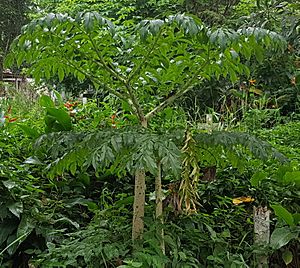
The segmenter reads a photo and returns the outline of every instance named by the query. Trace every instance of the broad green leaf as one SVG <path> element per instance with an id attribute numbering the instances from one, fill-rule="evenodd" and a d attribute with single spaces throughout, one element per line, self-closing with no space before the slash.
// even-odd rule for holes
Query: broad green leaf
<path id="1" fill-rule="evenodd" d="M 250 60 L 251 56 L 252 53 L 251 48 L 249 45 L 244 43 L 242 46 L 241 51 L 247 60 Z"/>
<path id="2" fill-rule="evenodd" d="M 12 233 L 7 239 L 7 245 L 9 246 L 7 250 L 7 252 L 9 255 L 13 255 L 16 251 L 18 247 L 18 243 L 16 242 L 18 238 L 17 237 L 16 233 Z"/>
<path id="3" fill-rule="evenodd" d="M 65 111 L 61 109 L 53 108 L 46 108 L 47 114 L 48 114 L 54 118 L 56 119 L 56 121 L 60 123 L 60 124 L 63 128 L 63 130 L 71 130 L 72 128 L 72 124 L 70 115 Z"/>
<path id="4" fill-rule="evenodd" d="M 298 231 L 294 230 L 289 227 L 285 226 L 287 227 L 277 228 L 275 229 L 272 234 L 270 240 L 270 246 L 274 249 L 276 250 L 279 249 L 289 243 L 291 240 L 296 239 L 299 237 L 299 228 Z"/>
<path id="5" fill-rule="evenodd" d="M 84 26 L 86 31 L 88 32 L 92 30 L 94 26 L 94 14 L 91 12 L 86 12 L 88 13 L 84 14 Z"/>
<path id="6" fill-rule="evenodd" d="M 69 168 L 70 171 L 73 176 L 75 175 L 77 170 L 77 166 L 76 162 L 72 162 Z"/>
<path id="7" fill-rule="evenodd" d="M 9 202 L 7 205 L 7 207 L 11 213 L 15 215 L 16 217 L 20 218 L 20 214 L 23 213 L 23 203 L 21 202 Z"/>
<path id="8" fill-rule="evenodd" d="M 55 105 L 53 101 L 49 96 L 45 95 L 44 95 L 40 97 L 39 102 L 42 107 L 46 108 L 51 107 L 55 107 Z"/>
<path id="9" fill-rule="evenodd" d="M 5 219 L 0 225 L 0 246 L 8 237 L 8 236 L 12 234 L 13 232 L 17 227 L 18 222 L 13 219 Z"/>
<path id="10" fill-rule="evenodd" d="M 285 265 L 286 265 L 290 264 L 293 260 L 293 255 L 291 251 L 290 250 L 286 250 L 282 253 L 282 257 L 285 263 Z"/>
<path id="11" fill-rule="evenodd" d="M 9 180 L 5 181 L 2 181 L 3 185 L 8 189 L 9 189 L 9 190 L 13 188 L 17 185 L 16 182 Z"/>
<path id="12" fill-rule="evenodd" d="M 86 199 L 79 197 L 80 198 L 76 198 L 65 200 L 64 201 L 65 206 L 69 208 L 74 207 L 74 206 L 79 205 L 88 206 L 91 201 L 90 199 Z"/>
<path id="13" fill-rule="evenodd" d="M 38 158 L 34 157 L 31 157 L 27 158 L 24 162 L 24 163 L 29 164 L 37 165 L 41 165 L 43 164 Z"/>
<path id="14" fill-rule="evenodd" d="M 24 241 L 26 238 L 32 231 L 35 227 L 34 223 L 33 225 L 32 217 L 27 215 L 22 215 L 20 224 L 19 224 L 17 232 L 17 236 L 18 238 L 22 236 L 22 239 L 18 241 L 19 245 L 20 245 L 22 241 Z"/>
<path id="15" fill-rule="evenodd" d="M 32 138 L 38 138 L 40 135 L 40 133 L 35 129 L 23 124 L 18 124 L 19 127 L 23 130 L 26 135 Z"/>
<path id="16" fill-rule="evenodd" d="M 214 232 L 213 228 L 206 224 L 205 224 L 210 234 L 211 239 L 214 241 L 217 239 L 217 235 L 215 231 Z"/>
<path id="17" fill-rule="evenodd" d="M 261 181 L 267 178 L 267 173 L 263 171 L 259 171 L 257 172 L 251 177 L 250 182 L 252 186 L 257 187 L 258 187 Z"/>
<path id="18" fill-rule="evenodd" d="M 8 67 L 12 66 L 13 62 L 14 64 L 15 57 L 14 53 L 9 53 L 6 57 L 5 55 L 4 66 L 4 67 Z"/>
<path id="19" fill-rule="evenodd" d="M 129 205 L 133 204 L 134 198 L 134 196 L 129 196 L 125 198 L 120 200 L 116 201 L 114 205 L 116 207 L 120 207 L 125 205 Z"/>
<path id="20" fill-rule="evenodd" d="M 143 266 L 143 263 L 139 262 L 129 261 L 125 261 L 123 262 L 127 264 L 119 266 L 119 268 L 139 268 Z"/>
<path id="21" fill-rule="evenodd" d="M 293 171 L 289 172 L 290 171 L 286 172 L 282 179 L 284 183 L 295 183 L 296 185 L 296 186 L 300 187 L 300 171 Z"/>
<path id="22" fill-rule="evenodd" d="M 271 206 L 275 213 L 277 217 L 285 221 L 289 226 L 293 226 L 294 224 L 294 220 L 293 216 L 290 212 L 280 205 L 271 205 Z"/>
<path id="23" fill-rule="evenodd" d="M 293 216 L 295 225 L 296 225 L 300 224 L 300 213 L 294 213 Z"/>

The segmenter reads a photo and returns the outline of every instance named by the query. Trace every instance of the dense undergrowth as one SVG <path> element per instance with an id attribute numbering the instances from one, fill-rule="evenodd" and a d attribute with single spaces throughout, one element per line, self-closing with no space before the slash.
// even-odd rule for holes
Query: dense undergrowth
<path id="1" fill-rule="evenodd" d="M 209 148 L 209 154 L 202 153 L 201 168 L 216 167 L 216 175 L 212 175 L 200 180 L 197 190 L 197 212 L 184 213 L 179 204 L 178 179 L 171 174 L 163 173 L 163 186 L 166 196 L 164 203 L 164 237 L 166 254 L 162 253 L 160 246 L 160 237 L 157 232 L 161 225 L 153 216 L 153 194 L 154 188 L 150 187 L 147 191 L 145 220 L 146 228 L 142 245 L 133 249 L 130 237 L 133 197 L 133 180 L 130 171 L 120 171 L 109 164 L 102 170 L 92 164 L 81 169 L 72 170 L 71 167 L 59 175 L 51 172 L 57 158 L 62 155 L 69 145 L 74 146 L 71 137 L 61 141 L 66 132 L 61 132 L 59 140 L 52 140 L 53 146 L 64 145 L 53 159 L 49 153 L 50 145 L 36 140 L 37 133 L 42 134 L 49 131 L 45 112 L 39 103 L 32 102 L 29 110 L 8 102 L 5 107 L 10 109 L 10 118 L 18 116 L 16 121 L 11 122 L 7 119 L 1 129 L 1 246 L 1 267 L 26 267 L 26 263 L 30 263 L 31 267 L 119 267 L 201 267 L 253 267 L 256 254 L 267 252 L 270 256 L 271 267 L 281 267 L 285 264 L 280 254 L 287 251 L 293 255 L 292 267 L 297 267 L 299 260 L 297 256 L 299 231 L 296 226 L 300 216 L 295 216 L 295 221 L 291 224 L 286 218 L 286 214 L 271 215 L 271 230 L 282 228 L 290 228 L 288 233 L 282 233 L 279 241 L 273 241 L 270 247 L 258 248 L 254 245 L 253 228 L 253 206 L 280 204 L 291 213 L 299 213 L 299 155 L 297 151 L 299 122 L 295 121 L 285 124 L 278 124 L 272 129 L 256 129 L 255 134 L 270 143 L 288 158 L 263 160 L 255 159 L 242 147 L 230 148 L 230 142 L 220 149 L 217 145 Z M 98 107 L 92 102 L 85 106 L 77 103 L 76 112 L 71 119 L 74 133 L 88 132 L 93 133 L 101 129 L 109 129 L 115 131 L 112 119 L 113 112 L 106 106 Z M 126 130 L 127 119 L 119 115 L 117 121 L 117 128 Z M 251 202 L 242 202 L 238 205 L 233 205 L 233 198 L 251 196 Z M 152 176 L 150 172 L 147 177 L 147 184 L 151 185 Z M 62 111 L 68 112 L 67 108 L 58 105 Z M 163 121 L 173 120 L 171 116 Z M 194 130 L 195 138 L 199 130 Z"/>

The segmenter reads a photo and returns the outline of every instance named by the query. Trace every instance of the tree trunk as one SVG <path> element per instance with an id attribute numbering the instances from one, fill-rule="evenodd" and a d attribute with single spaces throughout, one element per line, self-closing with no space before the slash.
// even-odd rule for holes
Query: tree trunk
<path id="1" fill-rule="evenodd" d="M 134 197 L 133 212 L 132 233 L 132 240 L 134 241 L 142 239 L 143 229 L 144 231 L 144 218 L 145 196 L 146 187 L 145 180 L 145 171 L 143 170 L 137 170 L 135 174 L 135 184 Z M 142 126 L 147 129 L 147 120 L 143 118 L 140 121 Z"/>
<path id="2" fill-rule="evenodd" d="M 144 226 L 144 218 L 145 196 L 145 192 L 146 188 L 145 181 L 145 171 L 143 170 L 137 170 L 135 176 L 135 188 L 134 195 L 133 216 L 132 237 L 133 241 L 141 239 L 142 237 Z"/>
<path id="3" fill-rule="evenodd" d="M 253 213 L 254 225 L 254 243 L 259 246 L 268 246 L 270 238 L 270 209 L 269 211 L 267 207 L 254 207 Z M 261 268 L 265 268 L 269 267 L 268 264 L 268 255 L 266 254 L 260 254 L 256 256 L 256 260 L 257 266 L 255 267 Z"/>
<path id="4" fill-rule="evenodd" d="M 159 226 L 158 231 L 158 236 L 160 240 L 160 247 L 164 255 L 165 253 L 164 235 L 163 224 L 163 199 L 162 201 L 163 195 L 162 191 L 161 172 L 161 164 L 162 163 L 158 162 L 158 166 L 157 175 L 155 179 L 155 187 L 156 207 L 156 219 L 160 221 L 161 226 Z"/>

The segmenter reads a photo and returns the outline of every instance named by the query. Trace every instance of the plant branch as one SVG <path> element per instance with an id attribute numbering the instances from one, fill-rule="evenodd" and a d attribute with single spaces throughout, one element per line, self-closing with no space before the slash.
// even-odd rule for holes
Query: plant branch
<path id="1" fill-rule="evenodd" d="M 195 80 L 202 70 L 202 69 L 207 63 L 206 61 L 205 64 L 200 68 L 199 69 L 183 86 L 182 88 L 173 95 L 169 97 L 158 105 L 153 110 L 146 114 L 146 116 L 145 116 L 147 120 L 151 119 L 151 118 L 166 107 L 173 103 L 175 100 L 182 96 L 193 88 L 193 81 Z M 203 77 L 199 80 L 203 81 L 204 79 Z"/>
<path id="2" fill-rule="evenodd" d="M 129 74 L 128 81 L 130 82 L 134 76 L 138 73 L 145 64 L 147 60 L 150 56 L 155 48 L 160 37 L 161 36 L 163 27 L 161 27 L 160 31 L 158 33 L 155 38 L 154 43 L 153 41 L 151 48 L 150 46 L 149 52 L 147 49 L 147 54 L 145 55 L 144 56 L 142 60 L 138 66 Z"/>
<path id="3" fill-rule="evenodd" d="M 135 110 L 137 115 L 142 123 L 145 122 L 145 118 L 144 113 L 140 104 L 129 82 L 129 77 L 126 81 L 126 78 L 122 75 L 117 73 L 112 67 L 107 64 L 106 63 L 103 57 L 99 51 L 94 41 L 90 35 L 87 35 L 97 55 L 100 62 L 100 64 L 97 60 L 96 63 L 101 65 L 108 72 L 124 85 L 127 90 L 129 97 L 131 101 L 129 102 L 127 101 L 131 107 Z"/>
<path id="4" fill-rule="evenodd" d="M 114 89 L 110 87 L 106 84 L 102 83 L 97 77 L 84 71 L 80 68 L 79 68 L 70 60 L 66 57 L 65 58 L 66 62 L 63 62 L 67 65 L 73 68 L 77 71 L 83 74 L 87 77 L 92 81 L 102 86 L 107 89 L 108 92 L 122 100 L 126 102 L 132 107 L 132 102 L 129 98 L 129 95 L 125 93 L 123 94 L 122 94 L 118 92 Z M 75 49 L 77 49 L 76 48 L 73 44 L 68 42 L 69 45 Z M 60 38 L 60 36 L 56 34 L 52 33 L 55 37 Z M 59 46 L 58 49 L 60 52 L 62 54 L 64 54 L 64 52 L 60 50 L 59 49 Z M 80 28 L 78 29 L 81 31 L 82 31 Z"/>
<path id="5" fill-rule="evenodd" d="M 126 97 L 127 94 L 122 94 L 118 92 L 114 89 L 110 87 L 106 84 L 102 83 L 98 78 L 84 71 L 80 68 L 79 68 L 69 60 L 66 58 L 65 64 L 73 68 L 77 71 L 83 74 L 87 77 L 92 81 L 96 83 L 97 84 L 102 85 L 105 89 L 106 87 L 107 91 L 113 95 L 114 95 L 120 99 L 125 101 L 131 105 L 130 100 L 129 101 Z"/>
<path id="6" fill-rule="evenodd" d="M 125 77 L 121 74 L 118 74 L 116 70 L 107 64 L 106 63 L 103 57 L 99 51 L 93 39 L 90 34 L 86 34 L 86 35 L 90 41 L 97 55 L 98 59 L 103 67 L 104 67 L 107 72 L 108 72 L 118 80 L 126 86 L 127 82 Z M 99 63 L 97 60 L 96 62 L 99 64 Z"/>

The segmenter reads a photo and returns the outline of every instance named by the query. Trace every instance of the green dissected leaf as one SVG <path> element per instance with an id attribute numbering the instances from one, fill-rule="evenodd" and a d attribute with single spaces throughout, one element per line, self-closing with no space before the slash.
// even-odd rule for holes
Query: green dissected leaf
<path id="1" fill-rule="evenodd" d="M 20 214 L 23 213 L 23 203 L 21 202 L 9 202 L 7 205 L 7 207 L 11 213 L 15 215 L 16 217 L 20 218 Z"/>
<path id="2" fill-rule="evenodd" d="M 261 63 L 263 61 L 264 57 L 264 51 L 262 47 L 257 46 L 254 51 L 255 53 L 256 58 L 259 63 Z"/>
<path id="3" fill-rule="evenodd" d="M 143 162 L 143 166 L 149 170 L 152 174 L 155 174 L 157 169 L 157 165 L 154 159 L 147 153 L 148 154 L 143 155 L 142 157 L 144 164 Z"/>
<path id="4" fill-rule="evenodd" d="M 9 53 L 5 58 L 4 63 L 4 67 L 11 66 L 12 66 L 15 60 L 15 56 L 14 53 Z"/>
<path id="5" fill-rule="evenodd" d="M 275 213 L 277 217 L 285 221 L 289 226 L 293 226 L 294 224 L 294 220 L 293 216 L 290 212 L 280 205 L 271 205 L 271 206 Z"/>
<path id="6" fill-rule="evenodd" d="M 63 81 L 65 75 L 64 70 L 62 67 L 59 67 L 58 70 L 58 75 L 60 83 L 62 81 Z"/>
<path id="7" fill-rule="evenodd" d="M 17 61 L 17 66 L 20 67 L 22 63 L 25 56 L 25 52 L 21 52 L 20 53 L 19 52 L 17 56 L 17 60 L 16 63 Z"/>
<path id="8" fill-rule="evenodd" d="M 286 265 L 290 264 L 293 260 L 293 255 L 291 251 L 290 250 L 286 250 L 282 253 L 282 257 L 285 263 L 285 265 Z"/>
<path id="9" fill-rule="evenodd" d="M 35 129 L 23 124 L 18 124 L 19 127 L 23 130 L 26 135 L 32 138 L 38 138 L 40 135 L 40 133 Z"/>
<path id="10" fill-rule="evenodd" d="M 287 227 L 277 228 L 275 229 L 272 234 L 270 240 L 270 245 L 274 250 L 279 249 L 289 243 L 291 240 L 296 239 L 299 237 L 299 229 L 290 229 L 292 228 L 285 226 Z"/>
<path id="11" fill-rule="evenodd" d="M 94 23 L 94 14 L 91 12 L 86 12 L 88 13 L 84 14 L 83 19 L 84 17 L 84 26 L 87 32 L 88 32 L 93 29 Z"/>

